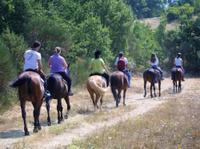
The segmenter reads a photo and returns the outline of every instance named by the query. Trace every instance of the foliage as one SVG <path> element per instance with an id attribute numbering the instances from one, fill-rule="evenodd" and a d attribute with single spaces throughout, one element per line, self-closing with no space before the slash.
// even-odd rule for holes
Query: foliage
<path id="1" fill-rule="evenodd" d="M 0 55 L 1 59 L 0 64 L 0 92 L 4 91 L 6 88 L 7 84 L 9 80 L 15 73 L 15 67 L 14 69 L 13 64 L 11 60 L 11 55 L 9 50 L 3 42 L 4 41 L 0 40 Z"/>
<path id="2" fill-rule="evenodd" d="M 8 28 L 16 33 L 20 33 L 23 32 L 24 27 L 28 20 L 29 16 L 29 4 L 27 0 L 1 0 L 0 3 L 0 33 L 5 29 L 8 27 L 10 27 Z"/>
<path id="3" fill-rule="evenodd" d="M 199 70 L 200 60 L 200 48 L 199 50 L 200 44 L 199 46 L 200 38 L 200 31 L 199 27 L 200 23 L 200 19 L 198 18 L 197 20 L 193 21 L 192 20 L 183 22 L 182 23 L 180 27 L 180 30 L 174 31 L 172 31 L 166 34 L 165 47 L 166 45 L 167 52 L 170 59 L 171 63 L 173 62 L 173 58 L 176 56 L 177 52 L 182 52 L 183 54 L 184 63 L 186 70 L 198 72 L 200 69 Z"/>
<path id="4" fill-rule="evenodd" d="M 9 29 L 7 29 L 2 33 L 1 37 L 3 42 L 7 47 L 8 48 L 11 55 L 11 60 L 15 63 L 13 63 L 16 67 L 18 71 L 18 72 L 22 71 L 23 55 L 24 52 L 27 47 L 26 43 L 25 42 L 23 37 L 21 36 L 16 35 L 13 31 L 12 33 Z"/>
<path id="5" fill-rule="evenodd" d="M 179 19 L 186 17 L 187 19 L 191 18 L 191 17 L 194 12 L 194 7 L 193 7 L 189 4 L 183 4 L 185 5 L 177 6 L 173 6 L 168 8 L 167 12 L 167 16 L 168 22 L 170 22 L 174 20 Z"/>
<path id="6" fill-rule="evenodd" d="M 149 63 L 148 63 L 152 52 L 158 54 L 158 57 L 162 59 L 162 50 L 160 46 L 156 40 L 155 35 L 150 29 L 149 27 L 137 21 L 133 23 L 133 25 L 130 32 L 133 37 L 129 41 L 129 46 L 130 44 L 129 51 L 130 55 L 129 56 L 133 58 L 134 62 L 138 68 L 139 69 L 144 69 L 145 67 L 149 67 Z"/>
<path id="7" fill-rule="evenodd" d="M 138 18 L 148 18 L 158 16 L 160 16 L 164 10 L 165 6 L 167 2 L 167 0 L 127 0 L 127 3 L 131 5 L 132 8 L 134 13 L 135 13 Z"/>

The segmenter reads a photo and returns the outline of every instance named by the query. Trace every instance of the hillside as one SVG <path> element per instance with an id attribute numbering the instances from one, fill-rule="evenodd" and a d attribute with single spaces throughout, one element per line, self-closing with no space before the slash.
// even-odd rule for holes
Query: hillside
<path id="1" fill-rule="evenodd" d="M 159 26 L 160 22 L 160 17 L 156 17 L 152 18 L 148 18 L 140 20 L 142 22 L 149 26 L 151 26 L 149 27 L 153 30 L 157 28 Z M 167 31 L 171 30 L 175 30 L 179 25 L 175 20 L 174 22 L 168 23 L 166 26 L 166 30 L 169 30 Z"/>

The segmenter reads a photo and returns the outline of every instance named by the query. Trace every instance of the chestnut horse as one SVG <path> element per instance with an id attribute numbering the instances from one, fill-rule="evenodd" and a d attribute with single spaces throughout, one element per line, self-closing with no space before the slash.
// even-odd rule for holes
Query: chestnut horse
<path id="1" fill-rule="evenodd" d="M 145 70 L 143 74 L 144 86 L 144 97 L 146 97 L 147 91 L 146 92 L 146 87 L 147 81 L 150 82 L 150 94 L 151 98 L 153 98 L 152 87 L 154 90 L 154 97 L 158 96 L 156 94 L 156 89 L 155 84 L 158 83 L 159 96 L 161 96 L 161 75 L 159 71 L 152 68 Z"/>
<path id="2" fill-rule="evenodd" d="M 25 135 L 29 135 L 29 132 L 27 126 L 26 120 L 26 116 L 25 105 L 26 101 L 31 101 L 34 108 L 33 112 L 34 118 L 34 127 L 33 132 L 38 132 L 38 130 L 41 130 L 40 122 L 39 119 L 40 111 L 43 100 L 44 90 L 44 86 L 42 81 L 40 75 L 35 72 L 29 71 L 27 71 L 20 74 L 17 80 L 16 80 L 9 86 L 13 87 L 18 88 L 18 92 L 20 103 L 23 121 L 24 123 L 24 129 Z"/>
<path id="3" fill-rule="evenodd" d="M 180 68 L 172 68 L 171 77 L 173 81 L 173 91 L 176 92 L 180 92 L 181 90 L 181 82 L 183 75 L 182 69 Z"/>
<path id="4" fill-rule="evenodd" d="M 119 104 L 121 99 L 121 92 L 123 89 L 123 103 L 124 107 L 126 105 L 125 103 L 126 93 L 128 86 L 128 81 L 127 77 L 123 72 L 119 71 L 116 71 L 112 73 L 110 78 L 111 88 L 112 93 L 114 98 L 116 102 L 116 106 L 117 108 Z"/>
<path id="5" fill-rule="evenodd" d="M 96 110 L 97 107 L 97 109 L 99 108 L 98 104 L 98 100 L 100 100 L 100 109 L 102 108 L 103 98 L 104 95 L 107 90 L 107 86 L 106 81 L 102 76 L 96 75 L 92 75 L 94 76 L 90 76 L 87 81 L 86 86 L 92 100 L 94 106 L 94 110 Z"/>
<path id="6" fill-rule="evenodd" d="M 58 119 L 58 123 L 59 123 L 64 120 L 63 117 L 63 111 L 62 102 L 62 98 L 64 98 L 67 105 L 67 112 L 65 116 L 66 119 L 68 117 L 68 113 L 71 107 L 70 104 L 70 100 L 68 94 L 68 88 L 66 82 L 62 77 L 60 74 L 51 74 L 47 79 L 47 89 L 50 93 L 51 94 L 51 98 L 56 99 L 57 99 L 57 107 Z M 50 110 L 50 100 L 46 98 L 46 107 L 48 116 L 47 118 L 47 122 L 49 126 L 51 125 Z"/>

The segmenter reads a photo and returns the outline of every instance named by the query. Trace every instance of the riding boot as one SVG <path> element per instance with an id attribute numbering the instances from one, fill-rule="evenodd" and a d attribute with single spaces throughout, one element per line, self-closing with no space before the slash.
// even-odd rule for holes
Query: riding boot
<path id="1" fill-rule="evenodd" d="M 47 83 L 45 79 L 44 84 L 44 96 L 45 100 L 48 100 L 52 98 L 50 93 L 47 89 Z"/>
<path id="2" fill-rule="evenodd" d="M 164 72 L 160 71 L 161 75 L 161 80 L 164 80 L 163 73 Z"/>

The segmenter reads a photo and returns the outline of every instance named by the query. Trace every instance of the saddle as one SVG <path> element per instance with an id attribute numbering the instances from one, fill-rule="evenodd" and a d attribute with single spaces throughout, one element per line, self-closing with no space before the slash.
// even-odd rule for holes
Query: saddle
<path id="1" fill-rule="evenodd" d="M 160 71 L 155 68 L 149 68 L 148 71 L 152 73 L 153 75 L 154 73 L 153 77 L 154 76 L 153 80 L 154 78 L 154 83 L 157 83 L 160 79 L 161 81 L 161 75 Z"/>

